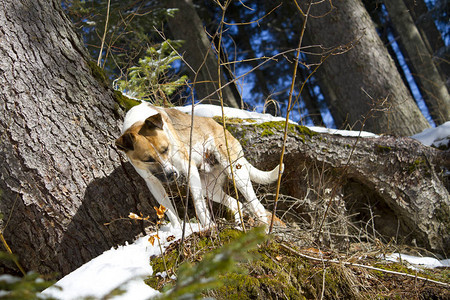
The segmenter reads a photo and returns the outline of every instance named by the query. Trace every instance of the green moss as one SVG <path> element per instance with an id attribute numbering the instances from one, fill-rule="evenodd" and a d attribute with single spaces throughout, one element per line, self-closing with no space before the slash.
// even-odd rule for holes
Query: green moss
<path id="1" fill-rule="evenodd" d="M 444 203 L 442 203 L 439 208 L 437 208 L 435 212 L 436 218 L 439 221 L 443 224 L 443 228 L 444 227 L 446 232 L 450 232 L 450 207 Z"/>
<path id="2" fill-rule="evenodd" d="M 127 97 L 123 95 L 120 91 L 114 91 L 115 98 L 117 103 L 127 111 L 131 109 L 132 107 L 140 104 L 141 102 L 138 101 Z"/>
<path id="3" fill-rule="evenodd" d="M 311 139 L 314 136 L 318 134 L 318 133 L 312 131 L 305 126 L 298 125 L 289 123 L 287 129 L 288 134 L 291 134 L 298 137 L 302 139 L 303 142 L 306 142 L 307 139 Z M 266 122 L 259 124 L 253 125 L 257 128 L 263 129 L 262 130 L 261 136 L 266 136 L 275 134 L 275 131 L 284 132 L 285 128 L 285 122 L 281 121 L 269 121 L 271 122 Z"/>
<path id="4" fill-rule="evenodd" d="M 408 173 L 411 174 L 416 170 L 426 165 L 426 163 L 424 159 L 420 158 L 421 159 L 416 159 L 408 168 Z"/>
<path id="5" fill-rule="evenodd" d="M 153 275 L 145 279 L 145 283 L 151 287 L 158 290 L 163 286 L 167 279 L 155 275 L 158 273 L 166 272 L 169 276 L 173 275 L 179 258 L 178 250 L 174 248 L 169 251 L 167 251 L 162 255 L 155 257 L 151 257 L 150 261 L 150 265 L 152 266 L 153 271 Z"/>
<path id="6" fill-rule="evenodd" d="M 385 153 L 383 154 L 389 153 L 392 149 L 391 147 L 382 145 L 376 145 L 376 151 L 379 153 Z"/>
<path id="7" fill-rule="evenodd" d="M 281 261 L 281 257 L 282 251 L 277 243 L 271 243 L 268 245 L 260 245 L 259 249 L 252 254 L 259 258 L 249 262 L 241 263 L 240 266 L 244 272 L 231 272 L 220 276 L 220 280 L 224 283 L 221 287 L 207 292 L 207 296 L 213 296 L 217 299 L 306 299 L 302 293 L 302 288 L 296 278 L 290 278 L 294 271 L 299 269 L 300 264 L 297 262 L 289 265 L 290 260 Z M 280 263 L 276 262 L 276 258 L 280 259 Z"/>
<path id="8" fill-rule="evenodd" d="M 270 136 L 274 134 L 273 131 L 266 129 L 264 129 L 261 134 L 261 137 L 268 136 Z"/>
<path id="9" fill-rule="evenodd" d="M 228 124 L 236 124 L 251 123 L 255 123 L 256 121 L 252 119 L 233 118 L 230 118 L 225 116 L 225 123 Z M 222 116 L 214 116 L 213 119 L 220 124 L 223 124 L 222 120 Z"/>
<path id="10" fill-rule="evenodd" d="M 96 80 L 106 87 L 110 87 L 111 86 L 110 81 L 107 76 L 105 71 L 100 67 L 97 64 L 97 63 L 91 60 L 90 60 L 86 62 L 88 66 L 91 71 L 91 73 Z"/>

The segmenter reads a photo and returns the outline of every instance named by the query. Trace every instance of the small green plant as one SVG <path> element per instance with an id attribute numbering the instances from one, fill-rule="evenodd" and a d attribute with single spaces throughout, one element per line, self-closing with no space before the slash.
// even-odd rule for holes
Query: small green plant
<path id="1" fill-rule="evenodd" d="M 50 299 L 39 294 L 42 290 L 52 285 L 54 282 L 44 280 L 39 274 L 30 272 L 21 277 L 19 277 L 7 274 L 0 275 L 0 299 L 15 299 L 19 300 L 36 299 Z M 10 260 L 17 261 L 13 254 L 6 252 L 0 252 L 0 260 Z"/>
<path id="2" fill-rule="evenodd" d="M 237 267 L 237 262 L 241 262 L 250 259 L 252 255 L 249 251 L 253 249 L 265 240 L 266 236 L 263 228 L 256 228 L 246 233 L 243 233 L 233 241 L 214 251 L 205 255 L 203 259 L 196 264 L 186 261 L 178 267 L 177 278 L 173 285 L 169 284 L 164 287 L 162 295 L 156 299 L 198 299 L 203 298 L 202 294 L 205 290 L 220 287 L 224 283 L 219 276 L 228 272 L 236 271 Z"/>
<path id="3" fill-rule="evenodd" d="M 169 97 L 182 86 L 184 85 L 187 79 L 186 75 L 179 77 L 170 76 L 170 72 L 173 63 L 181 58 L 175 50 L 181 45 L 181 41 L 173 41 L 167 40 L 156 46 L 148 48 L 145 57 L 139 60 L 138 66 L 130 67 L 126 79 L 116 81 L 116 89 L 130 96 L 138 98 L 143 100 L 147 100 L 156 104 L 165 104 L 166 99 Z"/>

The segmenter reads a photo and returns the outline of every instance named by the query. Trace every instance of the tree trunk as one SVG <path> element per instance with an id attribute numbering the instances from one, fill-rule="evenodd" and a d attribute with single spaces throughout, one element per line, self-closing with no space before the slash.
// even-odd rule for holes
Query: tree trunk
<path id="1" fill-rule="evenodd" d="M 57 272 L 64 275 L 111 247 L 132 239 L 143 230 L 140 226 L 129 221 L 117 220 L 131 212 L 152 213 L 147 190 L 129 165 L 121 166 L 117 150 L 112 146 L 114 139 L 119 136 L 122 116 L 115 114 L 115 97 L 113 92 L 99 77 L 103 73 L 89 62 L 89 56 L 62 10 L 59 1 L 40 0 L 20 1 L 1 0 L 0 5 L 0 130 L 0 211 L 4 218 L 0 226 L 7 241 L 25 269 L 47 274 Z M 117 221 L 108 226 L 103 223 Z"/>
<path id="2" fill-rule="evenodd" d="M 286 144 L 285 169 L 282 179 L 282 200 L 278 205 L 280 214 L 286 215 L 283 219 L 304 226 L 305 222 L 310 224 L 307 228 L 317 234 L 327 206 L 331 200 L 331 206 L 322 232 L 330 233 L 336 237 L 347 237 L 350 232 L 356 239 L 371 240 L 380 239 L 388 243 L 393 237 L 396 242 L 417 245 L 448 256 L 450 248 L 450 235 L 448 229 L 450 225 L 450 195 L 444 183 L 449 178 L 443 178 L 445 170 L 450 169 L 450 153 L 425 146 L 410 138 L 398 138 L 387 136 L 375 138 L 362 138 L 313 133 L 300 126 L 291 126 Z M 256 126 L 229 126 L 233 135 L 241 140 L 247 158 L 261 169 L 269 169 L 278 164 L 282 140 L 283 140 L 282 125 L 274 123 L 271 127 L 266 125 Z M 364 228 L 372 228 L 368 232 Z"/>
<path id="3" fill-rule="evenodd" d="M 432 53 L 429 52 L 403 0 L 388 0 L 385 4 L 393 24 L 400 37 L 409 58 L 409 63 L 413 65 L 416 72 L 414 76 L 424 93 L 423 97 L 429 109 L 432 118 L 438 126 L 450 119 L 450 96 L 446 87 L 432 59 Z"/>
<path id="4" fill-rule="evenodd" d="M 307 26 L 308 35 L 314 44 L 323 46 L 325 50 L 340 46 L 345 53 L 329 57 L 319 69 L 321 82 L 327 81 L 328 94 L 334 96 L 332 100 L 328 99 L 331 112 L 337 127 L 342 128 L 349 126 L 355 129 L 360 129 L 363 121 L 366 130 L 378 133 L 390 133 L 400 135 L 411 135 L 421 131 L 429 126 L 404 84 L 395 66 L 386 49 L 382 43 L 368 14 L 360 0 L 332 1 L 333 8 L 329 8 L 330 1 L 322 1 L 313 6 L 312 13 L 314 17 L 309 18 Z"/>
<path id="5" fill-rule="evenodd" d="M 416 26 L 420 33 L 427 47 L 433 55 L 433 61 L 440 73 L 443 82 L 447 85 L 448 90 L 450 87 L 450 77 L 450 65 L 448 62 L 450 59 L 450 50 L 445 45 L 440 32 L 436 26 L 433 19 L 432 12 L 429 11 L 424 0 L 404 0 L 407 6 Z"/>
<path id="6" fill-rule="evenodd" d="M 185 40 L 181 49 L 181 53 L 188 66 L 190 80 L 194 81 L 197 98 L 205 103 L 220 104 L 219 94 L 217 92 L 219 87 L 218 64 L 216 57 L 211 46 L 211 42 L 206 35 L 204 27 L 193 5 L 191 0 L 165 0 L 164 5 L 168 8 L 178 8 L 179 10 L 173 18 L 169 18 L 168 22 L 171 32 L 175 39 Z M 222 90 L 224 104 L 230 107 L 241 108 L 240 100 L 235 98 L 230 86 L 226 86 Z M 227 83 L 222 75 L 221 82 L 222 87 Z"/>

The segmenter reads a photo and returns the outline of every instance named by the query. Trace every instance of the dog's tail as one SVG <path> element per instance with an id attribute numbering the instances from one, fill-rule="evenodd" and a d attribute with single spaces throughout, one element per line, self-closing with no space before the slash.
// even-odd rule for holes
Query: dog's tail
<path id="1" fill-rule="evenodd" d="M 256 168 L 249 163 L 248 165 L 249 167 L 249 171 L 250 179 L 254 182 L 260 184 L 267 184 L 277 181 L 280 168 L 280 166 L 279 165 L 272 170 L 270 171 L 262 171 Z M 283 172 L 284 170 L 284 163 L 280 171 Z"/>

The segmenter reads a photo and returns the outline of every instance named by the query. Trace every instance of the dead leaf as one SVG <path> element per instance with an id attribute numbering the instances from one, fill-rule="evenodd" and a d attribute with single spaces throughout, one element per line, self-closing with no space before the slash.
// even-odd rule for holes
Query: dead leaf
<path id="1" fill-rule="evenodd" d="M 167 209 L 162 205 L 160 205 L 159 208 L 155 207 L 154 208 L 156 212 L 159 219 L 162 219 L 164 217 L 164 213 L 165 213 Z"/>
<path id="2" fill-rule="evenodd" d="M 156 234 L 151 236 L 150 236 L 148 240 L 151 244 L 153 247 L 156 238 L 159 240 L 160 239 L 158 235 Z"/>

